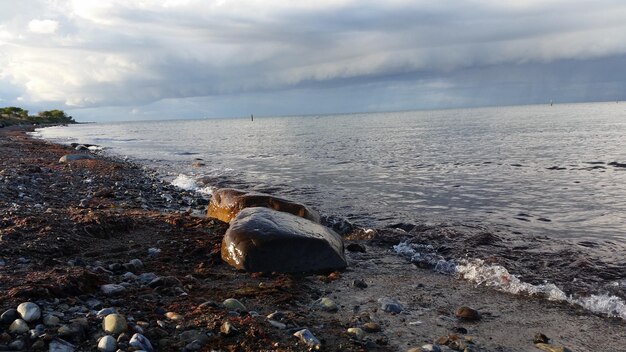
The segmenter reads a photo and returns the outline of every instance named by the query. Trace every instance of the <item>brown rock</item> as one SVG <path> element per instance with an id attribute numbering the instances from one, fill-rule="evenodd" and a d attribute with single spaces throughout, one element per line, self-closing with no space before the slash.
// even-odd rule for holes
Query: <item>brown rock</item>
<path id="1" fill-rule="evenodd" d="M 290 213 L 294 215 L 302 217 L 320 224 L 320 218 L 318 213 L 302 204 L 298 203 L 282 198 L 266 194 L 253 192 L 249 192 L 228 188 L 223 188 L 214 192 L 208 207 L 207 216 L 225 222 L 230 222 L 242 209 L 254 207 L 264 207 L 273 209 L 278 211 Z"/>
<path id="2" fill-rule="evenodd" d="M 344 254 L 344 246 L 341 237 L 333 231 L 312 221 L 291 214 L 262 207 L 244 208 L 231 223 L 222 241 L 221 254 L 223 260 L 238 269 L 253 272 L 305 272 L 341 269 L 347 266 Z"/>
<path id="3" fill-rule="evenodd" d="M 479 312 L 476 310 L 469 307 L 463 306 L 456 310 L 455 315 L 457 318 L 468 321 L 475 321 L 480 320 L 481 316 Z"/>

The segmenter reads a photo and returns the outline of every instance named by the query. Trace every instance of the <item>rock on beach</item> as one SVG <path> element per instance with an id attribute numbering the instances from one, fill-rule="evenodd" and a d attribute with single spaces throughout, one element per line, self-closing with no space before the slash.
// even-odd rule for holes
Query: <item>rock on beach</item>
<path id="1" fill-rule="evenodd" d="M 261 207 L 243 209 L 231 223 L 222 241 L 221 254 L 223 260 L 238 269 L 250 272 L 305 272 L 346 268 L 347 264 L 344 254 L 344 246 L 341 237 L 333 231 L 323 226 L 298 216 Z"/>
<path id="2" fill-rule="evenodd" d="M 320 217 L 318 213 L 304 205 L 290 200 L 266 194 L 253 192 L 247 192 L 230 188 L 223 188 L 214 192 L 208 206 L 207 215 L 208 217 L 217 219 L 228 223 L 237 216 L 240 211 L 246 208 L 257 207 L 264 207 L 273 209 L 277 211 L 286 212 L 309 220 L 320 224 Z"/>
<path id="3" fill-rule="evenodd" d="M 63 156 L 59 159 L 59 163 L 65 163 L 78 160 L 94 159 L 95 158 L 91 155 L 87 154 L 68 154 Z"/>

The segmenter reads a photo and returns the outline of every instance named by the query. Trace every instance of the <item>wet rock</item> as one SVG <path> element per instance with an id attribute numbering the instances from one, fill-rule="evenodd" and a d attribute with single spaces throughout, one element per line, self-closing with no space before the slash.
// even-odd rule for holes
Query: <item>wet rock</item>
<path id="1" fill-rule="evenodd" d="M 68 342 L 64 340 L 58 338 L 50 342 L 49 347 L 49 352 L 74 352 L 75 350 L 75 346 Z"/>
<path id="2" fill-rule="evenodd" d="M 458 308 L 455 312 L 455 316 L 460 319 L 462 320 L 469 321 L 477 321 L 481 319 L 481 317 L 480 313 L 476 310 L 472 308 L 465 306 L 463 306 Z"/>
<path id="3" fill-rule="evenodd" d="M 59 159 L 59 163 L 65 163 L 78 160 L 88 160 L 95 159 L 92 155 L 86 154 L 68 154 L 63 156 Z"/>
<path id="4" fill-rule="evenodd" d="M 24 349 L 25 347 L 25 343 L 23 340 L 19 339 L 10 343 L 8 347 L 9 347 L 10 350 L 19 351 Z"/>
<path id="5" fill-rule="evenodd" d="M 534 335 L 533 343 L 537 344 L 538 343 L 545 343 L 545 344 L 549 343 L 549 338 L 545 335 L 542 333 L 538 333 Z"/>
<path id="6" fill-rule="evenodd" d="M 282 198 L 262 193 L 248 192 L 229 188 L 217 189 L 213 194 L 209 204 L 207 213 L 208 217 L 214 218 L 225 222 L 229 222 L 237 216 L 240 211 L 246 208 L 259 207 L 271 208 L 277 211 L 290 213 L 320 224 L 320 218 L 318 213 L 301 204 Z"/>
<path id="7" fill-rule="evenodd" d="M 441 352 L 441 348 L 439 346 L 431 344 L 426 344 L 422 346 L 421 347 L 419 351 L 422 352 Z"/>
<path id="8" fill-rule="evenodd" d="M 274 327 L 279 329 L 282 330 L 286 329 L 287 325 L 281 322 L 275 320 L 269 319 L 268 318 L 268 323 Z"/>
<path id="9" fill-rule="evenodd" d="M 330 312 L 337 312 L 339 308 L 335 302 L 331 299 L 326 297 L 322 297 L 324 298 L 321 298 L 315 302 L 316 306 L 325 311 Z"/>
<path id="10" fill-rule="evenodd" d="M 128 345 L 137 349 L 142 350 L 149 352 L 153 352 L 154 350 L 150 342 L 146 337 L 141 334 L 135 333 L 131 338 Z"/>
<path id="11" fill-rule="evenodd" d="M 10 324 L 17 319 L 21 317 L 16 309 L 8 309 L 0 315 L 0 325 L 8 325 Z"/>
<path id="12" fill-rule="evenodd" d="M 252 272 L 299 272 L 340 269 L 347 266 L 343 251 L 343 242 L 340 236 L 328 228 L 297 216 L 264 208 L 244 208 L 232 222 L 223 239 L 221 253 L 222 259 L 236 268 Z"/>
<path id="13" fill-rule="evenodd" d="M 358 340 L 362 340 L 365 336 L 365 333 L 363 329 L 359 328 L 348 328 L 347 330 L 348 334 L 349 334 Z"/>
<path id="14" fill-rule="evenodd" d="M 109 314 L 104 318 L 103 323 L 103 330 L 108 334 L 114 335 L 126 331 L 128 327 L 125 317 L 119 314 Z"/>
<path id="15" fill-rule="evenodd" d="M 368 322 L 364 324 L 363 325 L 363 330 L 369 333 L 372 333 L 379 332 L 382 330 L 380 326 L 376 323 L 372 322 Z"/>
<path id="16" fill-rule="evenodd" d="M 173 312 L 168 312 L 164 315 L 170 320 L 175 321 L 179 321 L 183 320 L 183 316 L 180 314 Z"/>
<path id="17" fill-rule="evenodd" d="M 237 311 L 245 311 L 247 310 L 245 306 L 239 301 L 238 300 L 233 298 L 229 298 L 224 301 L 223 304 L 224 307 L 230 310 Z"/>
<path id="18" fill-rule="evenodd" d="M 57 331 L 58 335 L 59 336 L 67 340 L 80 341 L 83 339 L 85 330 L 81 324 L 77 323 L 72 323 L 72 324 L 60 326 Z"/>
<path id="19" fill-rule="evenodd" d="M 50 327 L 59 325 L 60 323 L 60 319 L 57 317 L 53 315 L 45 315 L 43 319 L 43 324 Z"/>
<path id="20" fill-rule="evenodd" d="M 386 312 L 391 313 L 398 313 L 402 312 L 403 308 L 403 306 L 398 302 L 394 299 L 384 297 L 378 300 L 378 303 L 382 304 L 381 305 L 381 309 Z"/>
<path id="21" fill-rule="evenodd" d="M 136 279 L 141 283 L 145 285 L 149 284 L 152 281 L 157 278 L 157 275 L 155 273 L 149 272 L 151 273 L 145 273 L 138 275 Z"/>
<path id="22" fill-rule="evenodd" d="M 319 340 L 307 329 L 303 329 L 294 333 L 293 336 L 297 337 L 298 338 L 310 348 L 308 349 L 314 350 L 318 350 L 321 348 L 321 344 Z"/>
<path id="23" fill-rule="evenodd" d="M 97 347 L 99 351 L 106 352 L 115 352 L 117 349 L 117 343 L 116 339 L 109 335 L 105 335 L 99 340 L 98 345 Z"/>
<path id="24" fill-rule="evenodd" d="M 35 320 L 39 319 L 41 315 L 41 311 L 38 305 L 34 303 L 30 302 L 25 302 L 20 304 L 17 308 L 18 312 L 24 321 L 29 322 L 35 321 Z"/>
<path id="25" fill-rule="evenodd" d="M 22 319 L 16 319 L 9 327 L 9 332 L 16 334 L 20 334 L 28 332 L 30 328 L 29 327 L 27 323 Z"/>
<path id="26" fill-rule="evenodd" d="M 97 312 L 97 316 L 99 317 L 108 316 L 106 315 L 117 313 L 117 312 L 116 308 L 110 307 L 108 308 L 104 308 Z"/>
<path id="27" fill-rule="evenodd" d="M 37 351 L 44 350 L 45 348 L 45 342 L 42 340 L 38 340 L 32 343 L 34 344 L 31 345 L 31 349 Z"/>
<path id="28" fill-rule="evenodd" d="M 121 293 L 125 291 L 126 289 L 124 286 L 116 284 L 105 284 L 100 287 L 101 290 L 105 295 L 110 296 L 116 295 Z"/>
<path id="29" fill-rule="evenodd" d="M 172 276 L 161 276 L 163 277 L 158 277 L 152 280 L 148 285 L 149 286 L 154 288 L 159 287 L 165 287 L 182 286 L 182 283 L 176 277 Z"/>

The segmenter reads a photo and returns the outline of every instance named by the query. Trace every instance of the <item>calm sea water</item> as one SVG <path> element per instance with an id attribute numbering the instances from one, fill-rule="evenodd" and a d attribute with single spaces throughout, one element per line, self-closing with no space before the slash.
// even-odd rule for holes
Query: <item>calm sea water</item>
<path id="1" fill-rule="evenodd" d="M 116 154 L 129 156 L 159 170 L 171 179 L 181 174 L 200 179 L 200 183 L 241 186 L 283 194 L 315 206 L 323 213 L 341 216 L 361 225 L 378 227 L 400 222 L 441 222 L 484 223 L 508 228 L 513 232 L 547 235 L 562 239 L 604 241 L 626 245 L 626 168 L 609 164 L 613 162 L 626 163 L 626 104 L 597 103 L 589 104 L 526 106 L 514 107 L 315 116 L 256 118 L 253 123 L 248 119 L 225 119 L 87 124 L 41 129 L 42 137 L 56 141 L 100 144 Z M 195 159 L 202 159 L 207 166 L 199 168 L 191 167 Z"/>
<path id="2" fill-rule="evenodd" d="M 87 124 L 39 129 L 38 134 L 43 138 L 64 143 L 76 142 L 102 145 L 111 153 L 129 157 L 159 171 L 166 179 L 186 188 L 236 187 L 283 195 L 313 206 L 323 214 L 345 219 L 357 225 L 380 229 L 397 223 L 421 225 L 411 230 L 411 238 L 394 250 L 419 265 L 426 262 L 456 273 L 471 281 L 513 293 L 531 293 L 581 306 L 596 312 L 626 319 L 626 145 L 626 104 L 597 103 L 589 104 L 555 105 L 317 116 L 257 117 L 253 122 L 248 119 L 225 119 Z M 200 159 L 205 165 L 201 167 L 192 166 Z"/>

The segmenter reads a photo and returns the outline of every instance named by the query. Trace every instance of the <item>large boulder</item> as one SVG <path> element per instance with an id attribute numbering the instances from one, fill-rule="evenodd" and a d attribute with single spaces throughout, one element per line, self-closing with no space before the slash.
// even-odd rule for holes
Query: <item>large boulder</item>
<path id="1" fill-rule="evenodd" d="M 304 205 L 290 200 L 266 194 L 254 192 L 247 192 L 230 188 L 225 188 L 214 191 L 211 200 L 208 206 L 207 217 L 214 218 L 226 222 L 230 222 L 243 209 L 253 207 L 264 207 L 273 209 L 278 211 L 285 212 L 319 223 L 321 218 L 318 213 Z"/>
<path id="2" fill-rule="evenodd" d="M 344 251 L 343 241 L 339 235 L 327 227 L 295 215 L 262 207 L 253 207 L 241 210 L 235 219 L 231 223 L 222 241 L 221 254 L 223 260 L 238 269 L 250 272 L 305 272 L 340 269 L 347 266 Z"/>

